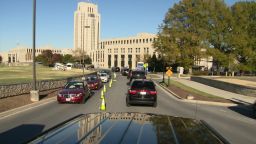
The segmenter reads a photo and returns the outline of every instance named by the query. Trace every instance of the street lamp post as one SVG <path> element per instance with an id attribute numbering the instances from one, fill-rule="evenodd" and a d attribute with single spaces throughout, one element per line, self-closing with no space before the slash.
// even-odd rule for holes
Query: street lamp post
<path id="1" fill-rule="evenodd" d="M 36 70 L 35 57 L 35 53 L 36 37 L 36 0 L 33 0 L 33 26 L 32 30 L 33 28 L 32 32 L 33 30 L 32 34 L 33 32 L 32 37 L 33 41 L 32 44 L 33 42 L 32 46 L 33 44 L 32 48 L 33 46 L 32 50 L 33 64 L 33 74 L 32 89 L 30 92 L 31 97 L 31 101 L 39 101 L 39 91 L 37 90 L 36 81 Z"/>

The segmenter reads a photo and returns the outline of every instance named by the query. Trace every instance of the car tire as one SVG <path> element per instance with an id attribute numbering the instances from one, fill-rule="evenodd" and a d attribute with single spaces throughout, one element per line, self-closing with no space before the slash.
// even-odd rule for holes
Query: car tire
<path id="1" fill-rule="evenodd" d="M 78 104 L 84 104 L 85 102 L 85 96 L 80 103 Z"/>
<path id="2" fill-rule="evenodd" d="M 156 109 L 157 105 L 157 101 L 155 101 L 155 104 L 154 102 L 153 107 L 155 107 Z"/>
<path id="3" fill-rule="evenodd" d="M 126 106 L 129 107 L 131 106 L 129 102 L 128 97 L 126 99 Z"/>

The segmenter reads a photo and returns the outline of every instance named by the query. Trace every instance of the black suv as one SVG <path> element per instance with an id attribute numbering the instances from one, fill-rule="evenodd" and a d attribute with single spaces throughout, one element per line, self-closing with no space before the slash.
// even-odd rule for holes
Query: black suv
<path id="1" fill-rule="evenodd" d="M 132 71 L 131 74 L 130 78 L 130 82 L 132 82 L 133 79 L 146 79 L 146 75 L 144 71 Z"/>
<path id="2" fill-rule="evenodd" d="M 120 68 L 118 67 L 112 67 L 111 71 L 112 69 L 112 72 L 120 72 Z"/>
<path id="3" fill-rule="evenodd" d="M 128 90 L 126 100 L 126 105 L 129 106 L 132 104 L 149 104 L 156 108 L 157 104 L 157 92 L 155 88 L 155 85 L 152 80 L 140 79 L 139 79 L 132 81 L 132 82 L 129 89 Z"/>
<path id="4" fill-rule="evenodd" d="M 129 72 L 129 68 L 122 68 L 121 70 L 121 74 L 124 76 L 127 76 Z"/>

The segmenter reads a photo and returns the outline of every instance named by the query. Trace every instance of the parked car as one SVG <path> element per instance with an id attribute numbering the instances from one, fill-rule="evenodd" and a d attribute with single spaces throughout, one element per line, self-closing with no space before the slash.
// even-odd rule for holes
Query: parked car
<path id="1" fill-rule="evenodd" d="M 153 114 L 139 113 L 131 113 L 133 112 L 125 113 L 119 113 L 94 113 L 83 115 L 85 114 L 78 115 L 55 126 L 46 131 L 45 131 L 38 135 L 38 134 L 32 139 L 26 142 L 27 143 L 49 144 L 54 143 L 98 143 L 115 144 L 122 143 L 131 144 L 135 143 L 140 144 L 146 144 L 150 143 L 155 144 L 159 143 L 164 144 L 180 144 L 184 143 L 199 144 L 226 144 L 230 143 L 213 128 L 208 125 L 205 121 L 166 115 Z"/>
<path id="2" fill-rule="evenodd" d="M 112 69 L 112 72 L 120 72 L 120 67 L 112 67 L 111 71 Z"/>
<path id="3" fill-rule="evenodd" d="M 129 106 L 132 104 L 149 104 L 156 108 L 157 104 L 157 91 L 156 91 L 154 82 L 152 80 L 140 79 L 136 79 L 138 80 L 133 80 L 131 84 L 129 89 L 128 90 L 126 100 L 126 105 Z"/>
<path id="4" fill-rule="evenodd" d="M 64 87 L 59 93 L 57 97 L 57 101 L 60 103 L 84 103 L 86 99 L 90 97 L 91 93 L 90 94 L 90 89 L 88 87 L 87 83 L 83 81 L 71 81 L 73 82 L 68 82 Z"/>
<path id="5" fill-rule="evenodd" d="M 121 74 L 124 76 L 127 76 L 129 72 L 129 68 L 122 68 L 121 70 Z"/>
<path id="6" fill-rule="evenodd" d="M 130 78 L 130 82 L 132 82 L 133 79 L 146 79 L 146 75 L 144 71 L 140 71 L 134 70 L 136 71 L 132 71 L 131 74 Z"/>
<path id="7" fill-rule="evenodd" d="M 101 81 L 105 83 L 109 81 L 109 77 L 107 73 L 100 73 L 99 76 L 101 80 Z"/>
<path id="8" fill-rule="evenodd" d="M 92 90 L 96 90 L 100 89 L 103 85 L 101 80 L 99 76 L 97 75 L 89 75 L 89 77 L 88 75 L 86 79 L 89 89 Z"/>

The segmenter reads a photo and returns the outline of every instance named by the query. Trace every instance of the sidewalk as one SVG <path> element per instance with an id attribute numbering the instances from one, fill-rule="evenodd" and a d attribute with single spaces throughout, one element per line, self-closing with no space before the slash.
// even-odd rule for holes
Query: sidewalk
<path id="1" fill-rule="evenodd" d="M 171 77 L 172 80 L 182 83 L 182 84 L 193 88 L 201 91 L 207 93 L 226 99 L 232 100 L 232 101 L 248 105 L 248 104 L 252 104 L 256 101 L 256 97 L 252 97 L 243 95 L 230 92 L 219 89 L 206 85 L 196 82 L 188 80 L 190 79 L 185 78 L 181 78 Z M 157 79 L 161 79 L 163 78 L 162 75 L 158 74 L 159 78 Z M 165 78 L 167 78 L 166 76 Z"/>

